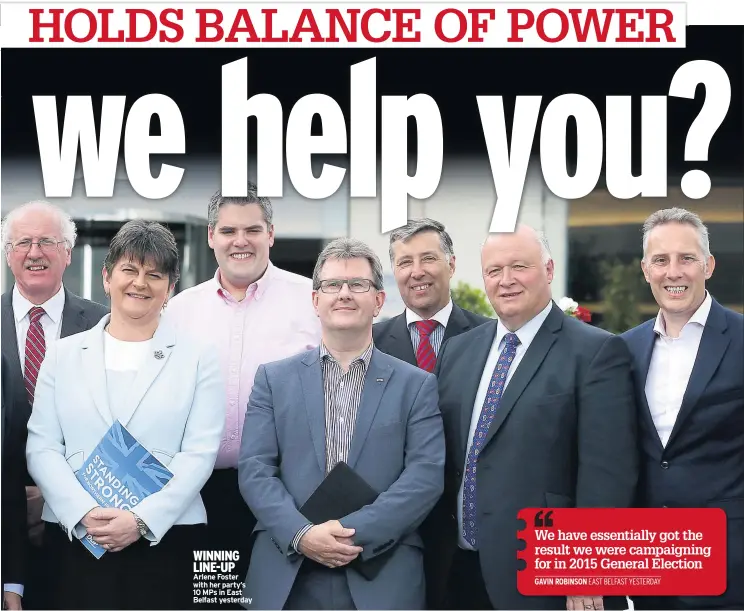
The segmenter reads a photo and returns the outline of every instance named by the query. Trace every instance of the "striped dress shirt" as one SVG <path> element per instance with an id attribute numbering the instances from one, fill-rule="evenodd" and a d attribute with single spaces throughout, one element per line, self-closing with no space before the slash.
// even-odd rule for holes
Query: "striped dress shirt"
<path id="1" fill-rule="evenodd" d="M 353 437 L 358 410 L 364 385 L 365 377 L 373 351 L 373 343 L 370 344 L 364 352 L 350 363 L 348 371 L 344 372 L 339 364 L 322 342 L 319 348 L 324 391 L 326 435 L 325 442 L 326 455 L 325 470 L 326 476 L 338 462 L 346 461 Z M 300 540 L 314 524 L 308 524 L 295 535 L 291 546 L 297 551 Z"/>
<path id="2" fill-rule="evenodd" d="M 453 310 L 453 303 L 451 298 L 446 305 L 430 318 L 440 323 L 432 332 L 429 337 L 429 341 L 437 358 L 442 344 L 445 331 Z M 408 308 L 406 308 L 405 315 L 414 354 L 417 353 L 420 341 L 420 336 L 416 325 L 416 321 L 425 320 Z"/>
<path id="3" fill-rule="evenodd" d="M 358 408 L 360 403 L 366 373 L 372 354 L 373 345 L 371 342 L 366 350 L 350 363 L 348 371 L 344 373 L 340 365 L 322 343 L 320 347 L 321 366 L 323 375 L 325 407 L 326 440 L 326 474 L 328 474 L 338 462 L 346 461 L 353 436 Z"/>

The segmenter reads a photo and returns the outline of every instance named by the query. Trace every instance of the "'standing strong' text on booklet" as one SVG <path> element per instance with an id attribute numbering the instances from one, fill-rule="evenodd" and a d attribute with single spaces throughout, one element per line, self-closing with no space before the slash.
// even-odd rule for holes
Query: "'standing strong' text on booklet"
<path id="1" fill-rule="evenodd" d="M 129 433 L 127 429 L 117 419 L 90 454 L 76 475 L 84 488 L 101 507 L 132 510 L 140 501 L 163 488 L 174 475 Z M 89 534 L 80 541 L 97 558 L 101 558 L 106 551 L 103 547 L 97 544 Z"/>

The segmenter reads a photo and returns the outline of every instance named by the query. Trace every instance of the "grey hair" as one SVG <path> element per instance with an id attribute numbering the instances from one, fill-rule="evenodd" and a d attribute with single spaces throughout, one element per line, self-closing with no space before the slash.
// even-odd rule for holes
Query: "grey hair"
<path id="1" fill-rule="evenodd" d="M 552 255 L 550 251 L 549 243 L 545 234 L 541 231 L 535 230 L 536 236 L 541 248 L 541 252 L 542 262 L 545 266 L 552 259 Z"/>
<path id="2" fill-rule="evenodd" d="M 375 289 L 379 290 L 383 290 L 383 274 L 382 265 L 380 259 L 370 247 L 358 239 L 350 238 L 339 238 L 327 244 L 319 256 L 313 272 L 313 290 L 319 290 L 320 286 L 320 274 L 325 263 L 330 259 L 341 260 L 346 260 L 362 258 L 366 259 L 369 263 L 372 270 L 372 282 Z"/>
<path id="3" fill-rule="evenodd" d="M 529 225 L 521 224 L 518 227 L 529 227 L 534 232 L 536 240 L 540 246 L 541 252 L 541 258 L 542 264 L 546 265 L 552 258 L 552 256 L 548 240 L 544 232 L 535 229 Z M 488 241 L 488 237 L 482 244 L 481 247 L 481 251 Z M 490 237 L 496 234 L 490 234 L 489 237 Z"/>
<path id="4" fill-rule="evenodd" d="M 706 260 L 711 256 L 709 241 L 708 229 L 697 214 L 681 208 L 668 208 L 659 210 L 650 215 L 645 221 L 642 228 L 642 237 L 643 257 L 645 262 L 650 232 L 656 227 L 670 223 L 686 224 L 695 228 L 698 234 L 700 246 Z"/>
<path id="5" fill-rule="evenodd" d="M 213 230 L 217 224 L 219 209 L 224 205 L 231 204 L 243 206 L 253 204 L 258 205 L 262 212 L 263 218 L 266 223 L 268 228 L 271 228 L 273 220 L 273 209 L 270 199 L 266 197 L 259 197 L 257 193 L 257 186 L 249 180 L 248 185 L 248 192 L 247 196 L 235 197 L 223 197 L 220 189 L 215 193 L 210 200 L 208 207 L 208 226 Z"/>
<path id="6" fill-rule="evenodd" d="M 60 227 L 61 237 L 66 243 L 68 248 L 73 249 L 76 242 L 77 234 L 76 225 L 68 213 L 59 207 L 48 202 L 40 200 L 25 203 L 17 207 L 8 213 L 2 224 L 2 242 L 4 246 L 10 243 L 10 237 L 13 223 L 20 217 L 27 212 L 31 212 L 35 210 L 50 212 L 56 216 Z"/>
<path id="7" fill-rule="evenodd" d="M 419 233 L 430 231 L 438 234 L 441 248 L 445 255 L 447 263 L 454 254 L 453 243 L 443 224 L 435 220 L 428 218 L 422 218 L 420 219 L 409 219 L 407 224 L 392 231 L 389 238 L 390 243 L 389 250 L 389 254 L 391 265 L 394 263 L 394 255 L 393 244 L 398 241 L 406 242 Z"/>

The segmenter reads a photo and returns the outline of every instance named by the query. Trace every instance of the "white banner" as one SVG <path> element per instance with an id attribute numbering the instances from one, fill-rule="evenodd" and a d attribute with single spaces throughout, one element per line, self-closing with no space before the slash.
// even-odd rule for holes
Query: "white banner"
<path id="1" fill-rule="evenodd" d="M 241 3 L 66 3 L 46 2 L 42 3 L 3 3 L 0 29 L 3 47 L 193 47 L 238 48 L 244 47 L 371 48 L 401 47 L 436 48 L 469 47 L 500 48 L 685 47 L 686 7 L 684 3 L 612 3 L 459 2 L 455 5 L 434 2 L 326 3 L 307 2 Z"/>

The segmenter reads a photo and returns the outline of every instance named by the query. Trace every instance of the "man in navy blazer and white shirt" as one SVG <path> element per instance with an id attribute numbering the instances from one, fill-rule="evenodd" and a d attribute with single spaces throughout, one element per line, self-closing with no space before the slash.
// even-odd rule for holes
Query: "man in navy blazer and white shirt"
<path id="1" fill-rule="evenodd" d="M 707 228 L 696 214 L 683 209 L 673 208 L 656 211 L 644 222 L 642 270 L 660 308 L 657 317 L 621 335 L 633 353 L 640 433 L 641 459 L 638 501 L 642 507 L 719 507 L 727 513 L 727 591 L 719 597 L 640 597 L 635 600 L 636 609 L 744 609 L 744 432 L 744 316 L 720 305 L 708 292 L 705 285 L 715 269 L 715 258 L 711 255 Z"/>

